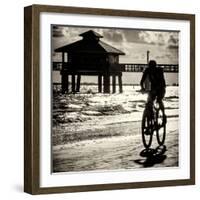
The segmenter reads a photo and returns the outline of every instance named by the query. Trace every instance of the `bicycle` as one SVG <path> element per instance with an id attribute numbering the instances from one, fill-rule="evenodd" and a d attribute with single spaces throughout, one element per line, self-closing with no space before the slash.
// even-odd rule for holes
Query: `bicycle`
<path id="1" fill-rule="evenodd" d="M 161 109 L 160 106 L 159 101 L 158 103 L 156 99 L 153 103 L 153 108 L 151 109 L 149 109 L 149 105 L 147 103 L 143 112 L 142 123 L 142 138 L 143 144 L 146 149 L 149 149 L 152 143 L 153 135 L 155 131 L 156 133 L 156 135 L 157 141 L 160 146 L 164 144 L 166 135 L 166 128 L 167 118 L 165 114 L 164 113 L 164 109 Z"/>

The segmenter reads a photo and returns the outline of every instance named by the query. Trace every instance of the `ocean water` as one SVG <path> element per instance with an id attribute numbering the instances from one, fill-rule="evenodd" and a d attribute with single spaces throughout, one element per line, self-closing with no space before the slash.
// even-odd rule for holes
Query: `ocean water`
<path id="1" fill-rule="evenodd" d="M 122 78 L 123 84 L 135 84 L 133 85 L 139 84 L 142 76 L 142 73 L 140 72 L 123 72 L 123 74 Z M 177 85 L 178 83 L 178 73 L 164 73 L 165 78 L 167 86 L 168 85 Z M 96 83 L 97 85 L 97 76 L 82 76 L 81 78 L 81 82 L 84 83 Z M 54 83 L 61 83 L 61 79 L 60 72 L 58 71 L 53 71 L 52 75 L 52 79 Z M 115 81 L 118 83 L 118 80 Z"/>

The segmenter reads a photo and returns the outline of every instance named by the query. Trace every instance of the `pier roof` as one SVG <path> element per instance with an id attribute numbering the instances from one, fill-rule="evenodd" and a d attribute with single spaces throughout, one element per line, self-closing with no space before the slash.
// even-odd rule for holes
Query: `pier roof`
<path id="1" fill-rule="evenodd" d="M 94 31 L 90 30 L 79 35 L 83 37 L 84 38 L 80 40 L 63 46 L 56 49 L 55 48 L 55 52 L 67 52 L 84 53 L 89 53 L 108 54 L 112 54 L 121 55 L 125 55 L 125 53 L 118 49 L 100 40 L 99 38 L 104 38 L 100 34 Z"/>

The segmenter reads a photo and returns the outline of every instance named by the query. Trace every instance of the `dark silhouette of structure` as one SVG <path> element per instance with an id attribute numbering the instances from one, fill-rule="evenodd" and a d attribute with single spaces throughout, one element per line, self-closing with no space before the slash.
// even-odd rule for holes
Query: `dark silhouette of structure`
<path id="1" fill-rule="evenodd" d="M 115 93 L 116 91 L 116 77 L 118 77 L 119 92 L 123 92 L 122 83 L 122 68 L 119 62 L 119 55 L 126 55 L 123 52 L 107 44 L 100 40 L 103 36 L 91 30 L 80 34 L 83 38 L 80 40 L 70 44 L 61 47 L 56 49 L 55 52 L 59 52 L 62 53 L 62 62 L 61 77 L 62 93 L 69 92 L 69 77 L 71 74 L 71 92 L 80 92 L 81 75 L 85 75 L 98 76 L 98 91 L 102 93 L 102 85 L 103 87 L 103 93 L 110 93 L 110 79 L 112 75 L 112 92 Z M 67 52 L 67 63 L 65 60 L 65 55 Z"/>

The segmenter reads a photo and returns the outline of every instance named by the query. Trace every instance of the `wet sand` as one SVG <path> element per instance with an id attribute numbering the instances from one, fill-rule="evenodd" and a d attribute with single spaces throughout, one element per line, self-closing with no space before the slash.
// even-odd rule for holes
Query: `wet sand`
<path id="1" fill-rule="evenodd" d="M 148 167 L 171 167 L 178 166 L 178 118 L 169 118 L 167 125 L 167 130 L 165 143 L 167 150 L 164 155 L 163 155 L 157 159 L 151 159 L 145 158 L 140 156 L 140 152 L 144 149 L 142 142 L 141 133 L 141 121 L 135 122 L 131 122 L 112 124 L 101 130 L 105 135 L 109 132 L 117 132 L 116 136 L 98 138 L 94 139 L 71 142 L 61 145 L 57 145 L 53 146 L 53 172 L 72 172 L 79 171 L 108 170 L 132 169 Z M 156 137 L 154 134 L 153 140 L 152 147 L 156 149 L 157 145 Z M 90 134 L 92 135 L 92 131 Z"/>

